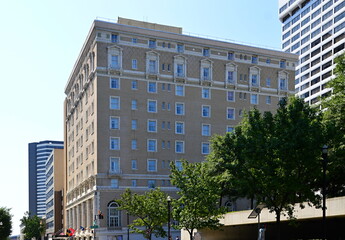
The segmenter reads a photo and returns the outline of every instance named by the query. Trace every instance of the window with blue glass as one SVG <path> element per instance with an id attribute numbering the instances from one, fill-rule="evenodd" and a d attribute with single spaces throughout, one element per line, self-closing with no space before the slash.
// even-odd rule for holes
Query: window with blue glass
<path id="1" fill-rule="evenodd" d="M 120 79 L 116 78 L 110 78 L 110 88 L 115 89 L 119 89 L 120 87 Z"/>

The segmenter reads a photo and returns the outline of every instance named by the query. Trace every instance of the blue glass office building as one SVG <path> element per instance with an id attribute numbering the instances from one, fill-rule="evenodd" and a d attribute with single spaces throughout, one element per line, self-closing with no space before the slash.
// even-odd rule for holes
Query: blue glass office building
<path id="1" fill-rule="evenodd" d="M 50 155 L 53 149 L 63 149 L 63 141 L 56 141 L 46 140 L 44 141 L 29 143 L 28 147 L 29 163 L 29 211 L 32 215 L 36 215 L 42 218 L 45 214 L 46 206 L 46 174 L 46 163 L 47 159 Z"/>

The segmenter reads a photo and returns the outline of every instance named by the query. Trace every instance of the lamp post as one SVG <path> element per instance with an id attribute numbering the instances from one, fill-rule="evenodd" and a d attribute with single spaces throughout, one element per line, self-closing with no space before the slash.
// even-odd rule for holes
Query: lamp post
<path id="1" fill-rule="evenodd" d="M 171 197 L 169 196 L 167 197 L 168 209 L 168 240 L 171 240 L 170 223 L 171 215 L 170 211 L 171 199 Z"/>
<path id="2" fill-rule="evenodd" d="M 327 166 L 328 150 L 328 146 L 326 145 L 325 144 L 322 148 L 322 155 L 323 177 L 323 185 L 322 189 L 323 201 L 322 209 L 323 213 L 322 224 L 323 222 L 323 238 L 321 239 L 325 240 L 326 238 L 326 195 L 327 197 L 326 190 L 326 172 Z"/>

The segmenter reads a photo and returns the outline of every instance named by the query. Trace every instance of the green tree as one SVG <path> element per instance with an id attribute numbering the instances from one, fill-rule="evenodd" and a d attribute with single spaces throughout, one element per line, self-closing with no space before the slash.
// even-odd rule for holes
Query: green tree
<path id="1" fill-rule="evenodd" d="M 25 240 L 26 239 L 30 239 L 34 238 L 39 239 L 45 232 L 45 226 L 41 218 L 40 218 L 36 215 L 31 216 L 29 212 L 26 212 L 22 219 L 21 218 L 21 223 L 22 223 L 24 227 L 23 232 Z"/>
<path id="2" fill-rule="evenodd" d="M 151 239 L 153 234 L 157 237 L 164 237 L 167 235 L 163 227 L 168 221 L 167 199 L 167 195 L 158 188 L 147 192 L 141 195 L 134 193 L 132 193 L 130 189 L 126 189 L 126 191 L 121 195 L 121 199 L 115 200 L 120 206 L 120 210 L 126 210 L 129 215 L 137 217 L 129 226 L 134 232 L 142 234 L 147 239 Z"/>
<path id="3" fill-rule="evenodd" d="M 193 240 L 193 233 L 195 229 L 202 229 L 206 228 L 213 229 L 217 229 L 222 225 L 219 221 L 220 217 L 225 213 L 224 209 L 219 207 L 217 203 L 220 196 L 220 188 L 216 177 L 211 178 L 208 173 L 207 163 L 189 163 L 184 160 L 182 163 L 182 169 L 180 169 L 173 163 L 171 163 L 171 181 L 178 189 L 179 198 L 172 202 L 173 208 L 173 216 L 174 220 L 177 220 L 177 225 L 173 226 L 178 229 L 186 229 L 190 235 L 190 239 Z"/>
<path id="4" fill-rule="evenodd" d="M 269 112 L 262 114 L 256 109 L 251 110 L 234 132 L 223 136 L 215 136 L 212 141 L 212 152 L 208 159 L 214 172 L 220 173 L 226 186 L 230 188 L 227 193 L 232 192 L 234 197 L 241 197 L 254 198 L 257 202 L 264 203 L 268 209 L 276 214 L 277 230 L 276 240 L 280 238 L 280 218 L 282 213 L 293 217 L 293 204 L 307 202 L 319 204 L 320 196 L 316 194 L 321 172 L 321 148 L 324 143 L 323 132 L 320 115 L 300 99 L 293 97 L 288 100 L 284 99 L 280 102 L 276 115 Z"/>
<path id="5" fill-rule="evenodd" d="M 11 235 L 12 231 L 12 216 L 10 213 L 10 209 L 5 207 L 0 207 L 0 240 L 4 240 L 8 238 Z"/>
<path id="6" fill-rule="evenodd" d="M 328 171 L 328 178 L 329 184 L 328 191 L 328 195 L 333 196 L 340 196 L 345 195 L 345 190 L 344 186 L 345 178 L 345 54 L 343 54 L 334 59 L 336 65 L 334 72 L 335 77 L 327 85 L 333 89 L 332 96 L 329 96 L 322 101 L 322 107 L 325 109 L 323 121 L 326 127 L 327 131 L 328 144 L 330 148 L 329 154 Z"/>

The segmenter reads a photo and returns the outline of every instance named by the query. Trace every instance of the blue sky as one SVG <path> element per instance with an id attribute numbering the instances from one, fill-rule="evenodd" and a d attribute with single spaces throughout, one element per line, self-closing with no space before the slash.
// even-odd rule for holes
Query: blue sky
<path id="1" fill-rule="evenodd" d="M 28 143 L 43 140 L 63 140 L 63 112 L 64 90 L 65 85 L 92 23 L 98 17 L 116 20 L 118 16 L 179 27 L 183 28 L 184 33 L 190 33 L 231 40 L 245 44 L 280 49 L 281 41 L 281 25 L 278 19 L 278 0 L 215 0 L 211 1 L 201 0 L 177 0 L 173 1 L 141 0 L 99 0 L 95 1 L 87 0 L 47 0 L 13 0 L 1 2 L 2 13 L 0 17 L 1 34 L 0 41 L 0 74 L 1 88 L 0 101 L 1 105 L 0 112 L 0 207 L 9 207 L 13 216 L 13 234 L 19 234 L 19 220 L 28 209 Z"/>

